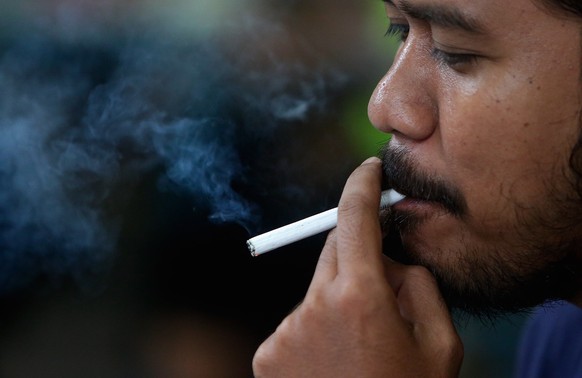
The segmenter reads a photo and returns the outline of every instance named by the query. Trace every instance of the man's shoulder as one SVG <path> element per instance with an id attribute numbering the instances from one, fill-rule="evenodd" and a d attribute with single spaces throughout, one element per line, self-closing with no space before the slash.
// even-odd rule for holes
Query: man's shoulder
<path id="1" fill-rule="evenodd" d="M 526 377 L 530 378 L 541 377 L 582 377 L 582 309 L 567 302 L 559 302 L 537 308 L 525 326 L 519 349 L 516 368 L 516 377 Z"/>

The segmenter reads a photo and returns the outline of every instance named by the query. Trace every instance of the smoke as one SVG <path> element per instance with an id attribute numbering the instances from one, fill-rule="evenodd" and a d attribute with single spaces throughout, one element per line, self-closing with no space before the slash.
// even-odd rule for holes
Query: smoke
<path id="1" fill-rule="evenodd" d="M 154 30 L 125 30 L 108 39 L 59 38 L 42 31 L 5 35 L 0 54 L 0 295 L 27 284 L 39 276 L 72 276 L 74 280 L 81 281 L 105 268 L 115 249 L 121 221 L 110 208 L 113 195 L 123 189 L 129 178 L 159 171 L 158 187 L 162 190 L 176 190 L 191 196 L 193 205 L 206 207 L 210 221 L 236 223 L 251 230 L 261 217 L 260 208 L 237 189 L 247 186 L 251 168 L 244 150 L 257 145 L 256 154 L 264 153 L 278 131 L 324 110 L 327 92 L 339 84 L 338 77 L 309 67 L 296 58 L 279 55 L 274 45 L 258 49 L 264 30 L 253 27 L 235 34 L 200 40 Z M 269 37 L 284 43 L 287 37 L 281 28 L 268 26 Z M 247 48 L 236 45 L 246 40 Z"/>

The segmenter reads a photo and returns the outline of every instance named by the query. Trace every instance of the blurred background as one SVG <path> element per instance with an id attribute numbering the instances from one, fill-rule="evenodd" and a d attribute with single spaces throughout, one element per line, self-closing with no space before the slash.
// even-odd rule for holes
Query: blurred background
<path id="1" fill-rule="evenodd" d="M 302 298 L 308 286 L 325 236 L 319 235 L 258 258 L 251 257 L 244 243 L 249 237 L 337 205 L 346 176 L 364 159 L 375 154 L 388 137 L 375 131 L 367 119 L 367 101 L 376 83 L 389 67 L 397 41 L 384 37 L 387 21 L 380 1 L 318 0 L 173 0 L 169 1 L 139 0 L 3 0 L 0 6 L 0 335 L 0 377 L 29 377 L 251 377 L 251 358 L 257 347 Z M 508 318 L 487 325 L 468 319 L 457 319 L 467 349 L 462 377 L 510 377 L 521 318 Z"/>

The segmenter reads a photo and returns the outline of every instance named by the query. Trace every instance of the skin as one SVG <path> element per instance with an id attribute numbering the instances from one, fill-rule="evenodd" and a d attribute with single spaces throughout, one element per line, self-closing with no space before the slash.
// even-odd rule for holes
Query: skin
<path id="1" fill-rule="evenodd" d="M 572 184 L 574 177 L 569 168 L 570 154 L 580 134 L 580 20 L 555 17 L 528 0 L 507 2 L 446 0 L 432 1 L 408 1 L 414 9 L 424 9 L 427 5 L 456 10 L 480 24 L 479 34 L 411 17 L 400 2 L 386 4 L 386 11 L 393 24 L 409 26 L 410 33 L 401 45 L 392 67 L 376 88 L 369 105 L 369 117 L 376 128 L 394 134 L 388 150 L 402 150 L 421 175 L 435 177 L 458 191 L 466 203 L 467 211 L 460 218 L 444 210 L 440 204 L 412 197 L 393 207 L 396 211 L 415 219 L 418 224 L 413 230 L 402 234 L 402 241 L 415 261 L 427 266 L 461 288 L 472 286 L 492 287 L 494 294 L 517 289 L 508 277 L 519 277 L 521 281 L 551 262 L 559 261 L 574 253 L 579 261 L 579 248 L 559 251 L 567 241 L 578 247 L 581 233 L 580 198 Z M 524 306 L 535 305 L 540 299 L 533 294 L 524 297 Z M 435 48 L 445 53 L 433 54 Z"/>
<path id="2" fill-rule="evenodd" d="M 369 116 L 375 127 L 393 136 L 388 149 L 404 151 L 409 162 L 423 175 L 437 178 L 459 192 L 467 205 L 462 215 L 455 215 L 437 202 L 412 197 L 395 205 L 395 211 L 416 219 L 415 226 L 402 234 L 403 243 L 412 255 L 430 269 L 396 263 L 382 254 L 382 232 L 377 215 L 383 173 L 381 161 L 373 157 L 356 169 L 347 181 L 339 204 L 338 227 L 328 236 L 306 298 L 259 348 L 252 363 L 256 377 L 416 377 L 420 376 L 443 377 L 458 375 L 463 349 L 432 271 L 446 272 L 454 282 L 469 286 L 479 278 L 474 267 L 488 264 L 516 275 L 524 275 L 567 256 L 580 262 L 579 243 L 582 232 L 577 215 L 580 211 L 568 160 L 580 132 L 580 22 L 545 12 L 529 0 L 408 0 L 412 8 L 454 9 L 480 24 L 480 33 L 471 33 L 451 25 L 410 15 L 401 0 L 385 5 L 392 24 L 409 25 L 410 29 L 387 75 L 381 80 L 370 101 Z M 531 248 L 535 245 L 553 246 L 565 243 L 570 249 Z M 579 301 L 581 289 L 576 287 L 571 301 Z M 480 277 L 494 286 L 497 277 Z M 435 47 L 446 53 L 434 53 Z"/>

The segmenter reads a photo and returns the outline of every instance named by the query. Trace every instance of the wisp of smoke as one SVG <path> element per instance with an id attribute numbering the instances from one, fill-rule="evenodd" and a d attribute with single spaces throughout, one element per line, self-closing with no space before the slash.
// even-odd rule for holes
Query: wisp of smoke
<path id="1" fill-rule="evenodd" d="M 239 154 L 246 145 L 270 138 L 276 128 L 297 121 L 306 121 L 312 113 L 320 110 L 330 83 L 322 74 L 295 62 L 288 64 L 273 54 L 256 58 L 257 50 L 233 52 L 220 43 L 173 38 L 162 35 L 127 32 L 112 40 L 87 43 L 60 40 L 36 33 L 4 39 L 0 54 L 0 295 L 27 284 L 40 275 L 53 277 L 70 276 L 79 281 L 107 266 L 116 245 L 120 222 L 107 211 L 107 201 L 125 177 L 138 175 L 158 169 L 163 172 L 158 184 L 161 189 L 180 190 L 190 195 L 194 204 L 207 206 L 210 220 L 216 222 L 234 222 L 250 229 L 259 217 L 259 208 L 236 191 L 237 183 L 244 184 L 248 168 Z M 260 61 L 256 68 L 250 63 Z"/>

